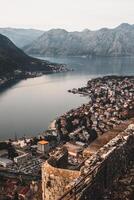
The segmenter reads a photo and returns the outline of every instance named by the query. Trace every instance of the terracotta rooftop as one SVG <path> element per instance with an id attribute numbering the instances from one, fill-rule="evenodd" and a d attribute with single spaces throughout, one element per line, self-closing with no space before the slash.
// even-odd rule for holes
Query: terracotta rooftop
<path id="1" fill-rule="evenodd" d="M 42 140 L 38 142 L 39 144 L 44 145 L 50 143 L 48 141 Z"/>

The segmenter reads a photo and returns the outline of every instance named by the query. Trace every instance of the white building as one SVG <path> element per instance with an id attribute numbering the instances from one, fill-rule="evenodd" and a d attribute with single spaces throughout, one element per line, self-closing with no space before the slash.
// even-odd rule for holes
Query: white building
<path id="1" fill-rule="evenodd" d="M 0 166 L 5 167 L 5 168 L 11 166 L 13 163 L 13 161 L 6 158 L 1 158 L 0 156 Z"/>
<path id="2" fill-rule="evenodd" d="M 28 145 L 26 144 L 31 140 L 29 139 L 25 139 L 27 140 L 22 139 L 22 140 L 15 141 L 14 140 L 13 145 L 22 147 L 22 148 Z"/>
<path id="3" fill-rule="evenodd" d="M 38 143 L 38 151 L 42 153 L 46 153 L 47 154 L 48 153 L 50 149 L 49 142 L 44 140 L 40 141 Z"/>
<path id="4" fill-rule="evenodd" d="M 24 154 L 23 154 L 14 158 L 14 162 L 19 164 L 23 164 L 24 162 L 28 162 L 26 161 L 30 158 L 30 154 L 28 153 Z"/>

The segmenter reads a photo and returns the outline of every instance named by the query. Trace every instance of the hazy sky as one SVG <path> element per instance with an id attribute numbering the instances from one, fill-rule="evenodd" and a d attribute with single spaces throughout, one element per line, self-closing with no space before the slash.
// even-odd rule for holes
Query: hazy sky
<path id="1" fill-rule="evenodd" d="M 134 24 L 134 0 L 0 0 L 0 27 L 14 27 L 35 28 L 47 30 L 53 28 L 63 28 L 69 30 L 81 30 L 87 28 L 94 30 L 103 27 L 114 27 L 118 25 L 123 22 L 128 22 L 126 23 Z"/>

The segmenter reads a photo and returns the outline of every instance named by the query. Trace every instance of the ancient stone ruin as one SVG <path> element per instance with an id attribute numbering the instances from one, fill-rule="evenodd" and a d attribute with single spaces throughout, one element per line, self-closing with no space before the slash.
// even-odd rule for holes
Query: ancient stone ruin
<path id="1" fill-rule="evenodd" d="M 113 182 L 126 172 L 129 167 L 130 163 L 134 161 L 134 124 L 130 124 L 126 130 L 120 133 L 114 138 L 112 139 L 91 156 L 85 158 L 84 162 L 80 169 L 81 170 L 70 170 L 68 167 L 68 153 L 66 148 L 59 148 L 53 156 L 43 164 L 42 169 L 42 180 L 43 196 L 43 200 L 82 200 L 86 199 L 93 200 L 99 200 L 103 199 L 104 193 L 111 189 Z"/>

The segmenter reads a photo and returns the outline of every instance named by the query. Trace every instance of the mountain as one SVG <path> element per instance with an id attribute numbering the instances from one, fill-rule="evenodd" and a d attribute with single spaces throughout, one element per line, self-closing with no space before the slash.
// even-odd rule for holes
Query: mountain
<path id="1" fill-rule="evenodd" d="M 40 30 L 32 29 L 25 29 L 9 28 L 0 28 L 0 34 L 2 34 L 6 36 L 17 46 L 21 48 L 24 46 L 29 44 L 43 34 L 44 32 Z"/>
<path id="2" fill-rule="evenodd" d="M 52 71 L 52 67 L 51 67 L 49 62 L 40 60 L 35 58 L 33 58 L 27 55 L 21 50 L 12 43 L 7 37 L 0 34 L 0 76 L 4 76 L 3 75 L 8 73 L 12 73 L 16 70 L 27 71 L 38 71 L 42 70 L 45 72 L 50 72 Z"/>
<path id="3" fill-rule="evenodd" d="M 31 54 L 37 54 L 43 56 L 84 56 L 82 55 L 91 56 L 129 56 L 134 55 L 134 25 L 126 24 L 128 23 L 124 23 L 113 29 L 104 28 L 96 31 L 91 31 L 87 29 L 81 32 L 67 32 L 66 30 L 58 29 L 53 29 L 49 31 L 45 32 L 37 39 L 30 44 L 25 46 L 23 49 L 26 53 Z"/>

